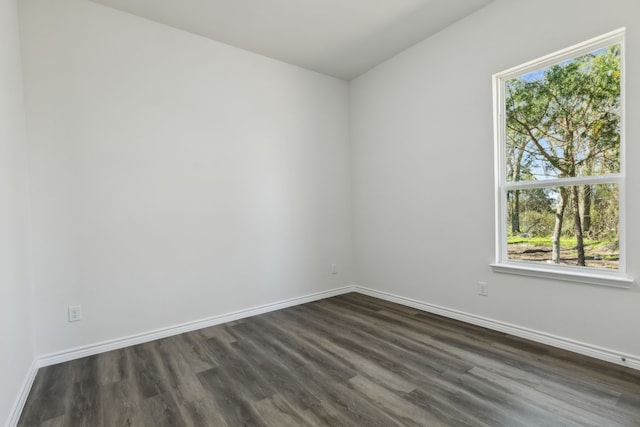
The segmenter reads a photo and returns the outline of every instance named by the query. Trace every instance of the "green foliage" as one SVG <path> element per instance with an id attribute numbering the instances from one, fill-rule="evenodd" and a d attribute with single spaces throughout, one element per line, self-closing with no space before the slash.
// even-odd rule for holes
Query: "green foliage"
<path id="1" fill-rule="evenodd" d="M 593 196 L 594 207 L 592 211 L 592 227 L 587 233 L 590 238 L 597 239 L 604 239 L 615 240 L 618 238 L 619 198 L 619 194 L 616 186 L 597 186 Z"/>
<path id="2" fill-rule="evenodd" d="M 620 46 L 616 45 L 607 49 L 584 55 L 569 61 L 546 68 L 541 73 L 534 73 L 506 82 L 506 96 L 507 154 L 522 150 L 526 152 L 520 164 L 524 175 L 542 172 L 551 177 L 571 177 L 595 174 L 614 173 L 619 171 L 620 129 Z"/>

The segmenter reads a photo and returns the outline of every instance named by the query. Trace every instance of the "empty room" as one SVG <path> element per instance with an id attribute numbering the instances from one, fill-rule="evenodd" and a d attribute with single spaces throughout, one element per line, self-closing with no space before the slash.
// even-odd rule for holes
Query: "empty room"
<path id="1" fill-rule="evenodd" d="M 631 0 L 0 0 L 0 425 L 11 426 L 640 426 L 640 120 L 640 1 Z"/>

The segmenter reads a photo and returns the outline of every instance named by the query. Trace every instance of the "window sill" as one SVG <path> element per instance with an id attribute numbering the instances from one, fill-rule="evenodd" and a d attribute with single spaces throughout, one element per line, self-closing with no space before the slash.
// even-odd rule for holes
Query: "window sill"
<path id="1" fill-rule="evenodd" d="M 634 282 L 634 279 L 622 273 L 599 270 L 594 272 L 575 271 L 567 269 L 546 268 L 543 266 L 538 266 L 515 264 L 491 264 L 493 271 L 497 273 L 503 273 L 558 280 L 587 284 L 613 287 L 629 289 Z"/>

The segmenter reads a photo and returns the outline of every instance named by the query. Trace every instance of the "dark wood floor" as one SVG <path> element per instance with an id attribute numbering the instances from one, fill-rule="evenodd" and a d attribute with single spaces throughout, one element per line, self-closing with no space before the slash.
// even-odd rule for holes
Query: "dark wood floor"
<path id="1" fill-rule="evenodd" d="M 20 426 L 304 426 L 587 426 L 640 426 L 640 372 L 570 353 L 362 295 L 349 294 L 139 345 L 40 369 L 20 420 Z"/>

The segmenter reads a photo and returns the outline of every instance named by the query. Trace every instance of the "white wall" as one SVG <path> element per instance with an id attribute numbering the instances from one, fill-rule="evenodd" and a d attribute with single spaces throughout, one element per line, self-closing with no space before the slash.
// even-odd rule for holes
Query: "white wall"
<path id="1" fill-rule="evenodd" d="M 637 283 L 631 290 L 624 290 L 492 273 L 489 264 L 493 259 L 494 247 L 493 150 L 491 74 L 626 25 L 627 29 L 627 147 L 628 271 L 633 277 L 640 275 L 640 223 L 636 220 L 640 207 L 640 120 L 640 80 L 640 3 L 636 0 L 587 1 L 581 0 L 555 0 L 527 1 L 499 0 L 352 81 L 351 97 L 355 260 L 356 282 L 360 285 L 637 356 L 640 352 L 637 327 L 640 323 L 640 294 Z M 489 282 L 489 298 L 477 296 L 477 281 Z"/>
<path id="2" fill-rule="evenodd" d="M 348 130 L 348 85 L 343 81 L 298 68 L 82 0 L 22 0 L 20 13 L 29 126 L 37 354 L 41 355 L 343 286 L 351 283 L 351 227 Z M 82 304 L 84 320 L 67 324 L 67 306 L 71 304 Z M 331 275 L 331 263 L 338 263 L 339 274 Z"/>
<path id="3" fill-rule="evenodd" d="M 0 425 L 9 417 L 10 411 L 28 373 L 34 356 L 31 328 L 30 303 L 30 293 L 27 270 L 27 243 L 26 220 L 27 207 L 26 188 L 26 140 L 16 1 L 12 0 L 0 0 L 0 339 L 2 350 L 0 350 Z"/>

